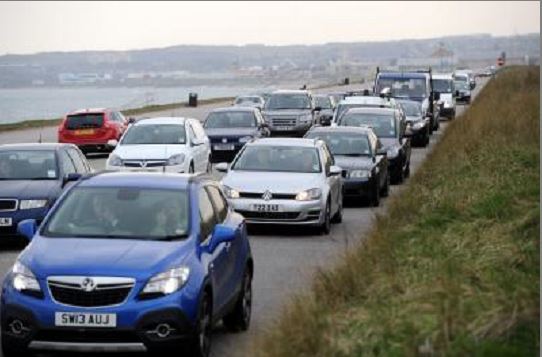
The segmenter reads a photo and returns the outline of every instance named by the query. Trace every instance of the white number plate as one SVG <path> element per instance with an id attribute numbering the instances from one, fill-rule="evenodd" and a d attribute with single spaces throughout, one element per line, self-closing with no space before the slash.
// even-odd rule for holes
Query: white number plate
<path id="1" fill-rule="evenodd" d="M 274 128 L 278 131 L 290 131 L 294 129 L 293 127 L 287 126 L 278 126 Z"/>
<path id="2" fill-rule="evenodd" d="M 58 326 L 83 327 L 116 327 L 116 314 L 85 313 L 61 312 L 55 312 L 55 325 Z"/>
<path id="3" fill-rule="evenodd" d="M 12 218 L 10 217 L 0 217 L 0 227 L 8 227 L 12 226 Z"/>
<path id="4" fill-rule="evenodd" d="M 213 146 L 214 150 L 221 151 L 231 151 L 235 149 L 234 144 L 218 144 Z"/>
<path id="5" fill-rule="evenodd" d="M 280 212 L 281 210 L 281 206 L 276 204 L 253 204 L 252 207 L 252 211 L 263 212 Z"/>

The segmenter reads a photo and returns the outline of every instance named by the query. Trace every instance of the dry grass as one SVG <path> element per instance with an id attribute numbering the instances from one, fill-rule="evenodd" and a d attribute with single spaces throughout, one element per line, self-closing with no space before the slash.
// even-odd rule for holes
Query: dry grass
<path id="1" fill-rule="evenodd" d="M 465 115 L 451 124 L 439 144 L 411 180 L 408 188 L 392 200 L 387 215 L 380 217 L 368 239 L 349 254 L 339 266 L 317 275 L 311 295 L 298 297 L 285 310 L 282 317 L 272 329 L 255 344 L 254 352 L 258 356 L 329 356 L 500 355 L 537 355 L 539 348 L 539 181 L 539 68 L 510 68 L 489 83 Z"/>

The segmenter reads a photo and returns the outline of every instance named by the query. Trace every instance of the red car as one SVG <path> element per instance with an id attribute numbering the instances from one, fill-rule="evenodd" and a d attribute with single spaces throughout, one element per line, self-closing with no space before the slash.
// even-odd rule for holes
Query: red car
<path id="1" fill-rule="evenodd" d="M 83 152 L 102 151 L 110 151 L 112 148 L 107 145 L 109 140 L 119 140 L 127 127 L 129 122 L 119 111 L 103 108 L 98 109 L 83 109 L 72 112 L 66 115 L 58 129 L 58 143 L 71 143 L 77 145 Z"/>

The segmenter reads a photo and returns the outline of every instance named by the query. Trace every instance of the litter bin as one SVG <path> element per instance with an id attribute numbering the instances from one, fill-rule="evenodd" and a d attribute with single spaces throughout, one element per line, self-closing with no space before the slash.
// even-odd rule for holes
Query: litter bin
<path id="1" fill-rule="evenodd" d="M 344 85 L 349 85 L 350 82 L 349 77 L 346 77 L 344 80 Z"/>
<path id="2" fill-rule="evenodd" d="M 192 92 L 190 93 L 189 94 L 189 98 L 188 103 L 189 107 L 197 107 L 198 101 L 198 94 L 193 92 Z"/>

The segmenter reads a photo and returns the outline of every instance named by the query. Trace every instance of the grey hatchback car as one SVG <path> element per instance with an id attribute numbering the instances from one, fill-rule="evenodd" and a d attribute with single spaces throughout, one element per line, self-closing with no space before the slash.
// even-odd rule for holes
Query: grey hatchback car
<path id="1" fill-rule="evenodd" d="M 324 141 L 312 139 L 282 138 L 263 138 L 246 144 L 229 167 L 225 162 L 216 166 L 218 171 L 227 171 L 222 183 L 225 194 L 235 210 L 244 216 L 248 224 L 270 224 L 301 225 L 318 227 L 322 234 L 329 234 L 332 223 L 342 222 L 343 190 L 341 175 L 342 169 L 336 166 L 333 157 Z"/>

